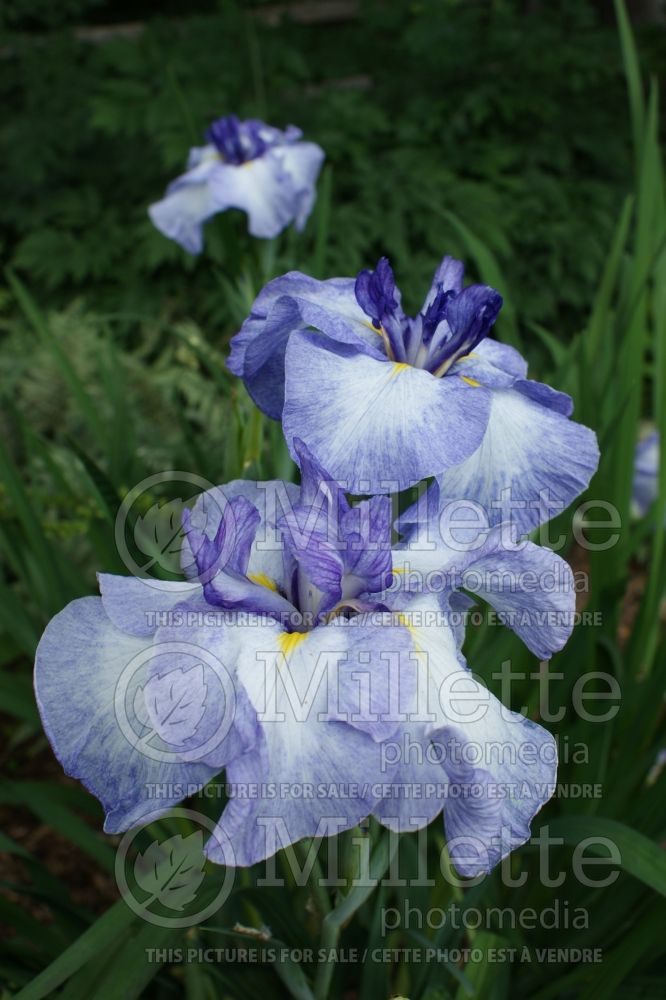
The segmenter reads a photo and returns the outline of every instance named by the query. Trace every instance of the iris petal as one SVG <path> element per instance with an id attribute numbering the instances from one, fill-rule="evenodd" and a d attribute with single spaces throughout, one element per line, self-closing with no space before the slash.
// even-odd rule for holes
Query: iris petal
<path id="1" fill-rule="evenodd" d="M 126 829 L 159 812 L 165 812 L 184 797 L 183 787 L 202 787 L 220 770 L 197 761 L 188 762 L 156 760 L 136 749 L 121 727 L 114 711 L 117 686 L 128 665 L 136 659 L 139 665 L 132 676 L 127 696 L 132 704 L 138 688 L 147 682 L 152 640 L 144 637 L 129 636 L 115 627 L 106 615 L 100 598 L 84 598 L 71 603 L 50 622 L 41 640 L 36 654 L 35 685 L 37 700 L 45 730 L 55 752 L 66 773 L 79 779 L 101 802 L 106 813 L 105 830 L 111 833 Z M 150 787 L 164 786 L 164 794 L 158 799 L 150 795 Z"/>
<path id="2" fill-rule="evenodd" d="M 248 230 L 252 236 L 269 239 L 278 235 L 293 219 L 295 193 L 292 183 L 279 161 L 269 150 L 265 155 L 237 166 L 230 164 L 220 163 L 210 178 L 210 189 L 219 211 L 229 208 L 236 208 L 246 212 L 248 219 Z"/>
<path id="3" fill-rule="evenodd" d="M 487 429 L 479 448 L 460 464 L 449 468 L 438 477 L 442 501 L 459 498 L 470 499 L 482 505 L 492 526 L 506 520 L 515 525 L 520 534 L 526 533 L 558 514 L 586 489 L 598 465 L 599 453 L 596 437 L 591 430 L 565 417 L 561 411 L 561 401 L 555 397 L 555 409 L 548 408 L 519 390 L 517 384 L 513 389 L 493 390 Z"/>
<path id="4" fill-rule="evenodd" d="M 407 653 L 411 642 L 403 627 L 385 631 L 344 623 L 316 629 L 291 649 L 274 669 L 274 688 L 267 684 L 263 664 L 281 653 L 280 632 L 266 628 L 246 631 L 237 672 L 261 721 L 263 737 L 261 745 L 228 766 L 227 780 L 239 793 L 226 808 L 218 825 L 222 842 L 232 839 L 237 865 L 252 865 L 301 838 L 328 835 L 351 828 L 372 811 L 379 798 L 383 778 L 379 741 L 400 724 L 386 719 L 394 698 L 390 685 L 399 683 L 397 674 L 389 680 L 388 664 L 381 660 L 381 649 Z M 218 861 L 216 843 L 214 837 L 207 848 L 210 859 Z M 337 715 L 346 721 L 330 721 Z"/>
<path id="5" fill-rule="evenodd" d="M 203 223 L 224 207 L 217 197 L 210 182 L 220 165 L 218 159 L 204 148 L 191 151 L 196 155 L 190 157 L 192 168 L 169 185 L 165 197 L 149 207 L 149 215 L 156 228 L 166 236 L 176 241 L 187 251 L 193 254 L 199 254 L 203 247 Z"/>
<path id="6" fill-rule="evenodd" d="M 507 854 L 529 839 L 531 818 L 554 793 L 557 757 L 554 738 L 538 725 L 506 709 L 459 661 L 455 634 L 448 626 L 423 624 L 417 615 L 436 610 L 436 601 L 431 594 L 412 603 L 404 619 L 413 621 L 411 632 L 422 662 L 415 710 L 424 721 L 412 721 L 401 741 L 384 747 L 384 757 L 393 761 L 392 783 L 409 789 L 409 798 L 383 801 L 374 812 L 383 824 L 397 831 L 409 831 L 427 824 L 443 808 L 449 850 L 457 870 L 467 878 L 488 872 Z"/>
<path id="7" fill-rule="evenodd" d="M 572 631 L 575 611 L 575 594 L 573 574 L 568 564 L 549 548 L 526 541 L 515 544 L 510 525 L 501 525 L 489 530 L 477 527 L 466 529 L 457 527 L 461 522 L 461 504 L 454 502 L 444 507 L 430 524 L 413 525 L 409 541 L 393 553 L 394 567 L 405 590 L 425 590 L 437 580 L 443 586 L 464 589 L 488 602 L 497 612 L 501 622 L 514 630 L 536 656 L 546 660 L 564 646 Z"/>
<path id="8" fill-rule="evenodd" d="M 325 157 L 323 150 L 316 144 L 309 142 L 301 142 L 276 146 L 272 152 L 273 156 L 280 161 L 284 171 L 290 178 L 295 195 L 295 228 L 299 231 L 303 229 L 312 210 L 316 197 L 316 182 Z"/>
<path id="9" fill-rule="evenodd" d="M 343 355 L 343 349 L 327 349 L 317 334 L 299 332 L 292 335 L 287 350 L 286 398 L 282 426 L 291 449 L 295 437 L 301 437 L 320 462 L 353 493 L 398 491 L 463 460 L 478 447 L 486 428 L 490 402 L 488 389 L 473 387 L 456 378 L 436 379 L 427 372 L 404 365 L 396 365 L 361 354 Z"/>
<path id="10" fill-rule="evenodd" d="M 99 573 L 98 578 L 103 608 L 111 623 L 122 632 L 136 636 L 151 636 L 155 629 L 154 615 L 158 602 L 160 611 L 170 610 L 185 599 L 202 596 L 201 584 L 182 581 L 147 580 L 133 577 L 125 577 Z"/>
<path id="11" fill-rule="evenodd" d="M 243 378 L 250 394 L 258 406 L 273 419 L 280 419 L 284 402 L 284 361 L 287 342 L 292 332 L 312 326 L 337 342 L 349 344 L 378 358 L 385 357 L 381 338 L 371 326 L 366 315 L 356 301 L 353 279 L 332 279 L 320 281 L 298 272 L 291 272 L 268 283 L 254 302 L 250 315 L 232 341 L 228 366 L 233 373 Z"/>
<path id="12" fill-rule="evenodd" d="M 292 483 L 276 480 L 259 483 L 247 480 L 235 480 L 229 483 L 212 488 L 199 496 L 190 514 L 190 523 L 198 532 L 203 533 L 212 541 L 216 535 L 226 507 L 236 497 L 244 497 L 259 511 L 260 519 L 250 551 L 247 572 L 248 576 L 273 581 L 278 589 L 286 590 L 292 568 L 285 563 L 285 553 L 277 527 L 278 519 L 295 504 L 299 495 L 299 488 Z M 181 551 L 181 564 L 185 575 L 192 580 L 197 581 L 198 570 L 191 545 L 186 534 Z"/>

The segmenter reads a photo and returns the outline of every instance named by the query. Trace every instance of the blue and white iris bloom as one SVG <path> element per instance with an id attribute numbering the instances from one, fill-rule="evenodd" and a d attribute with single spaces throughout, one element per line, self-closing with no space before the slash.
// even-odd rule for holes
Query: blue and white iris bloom
<path id="1" fill-rule="evenodd" d="M 245 867 L 302 838 L 339 833 L 372 813 L 390 829 L 410 831 L 428 824 L 443 809 L 451 858 L 464 876 L 486 872 L 529 837 L 531 818 L 553 793 L 557 758 L 554 738 L 534 722 L 507 710 L 468 669 L 461 651 L 465 625 L 454 615 L 470 602 L 458 588 L 479 592 L 540 658 L 561 648 L 571 632 L 574 607 L 572 572 L 555 553 L 530 543 L 514 544 L 497 527 L 458 546 L 445 541 L 420 547 L 417 537 L 391 550 L 391 499 L 379 496 L 351 507 L 338 484 L 329 480 L 302 442 L 293 443 L 302 469 L 302 484 L 234 482 L 203 494 L 185 520 L 188 581 L 170 583 L 100 575 L 101 596 L 72 601 L 48 626 L 37 650 L 35 681 L 38 704 L 47 735 L 65 771 L 83 782 L 103 803 L 106 832 L 116 833 L 153 818 L 225 771 L 232 794 L 205 849 L 212 860 Z"/>
<path id="2" fill-rule="evenodd" d="M 637 517 L 644 517 L 655 502 L 658 496 L 659 486 L 659 474 L 660 444 L 659 433 L 655 430 L 638 442 L 635 452 L 633 485 L 632 490 L 632 505 L 633 511 Z"/>
<path id="3" fill-rule="evenodd" d="M 293 125 L 282 131 L 255 119 L 240 121 L 234 114 L 215 120 L 206 133 L 207 145 L 190 150 L 186 172 L 170 184 L 164 198 L 150 206 L 149 215 L 156 228 L 194 255 L 202 251 L 203 243 L 203 223 L 216 214 L 231 208 L 244 210 L 248 217 L 248 230 L 253 237 L 273 238 L 292 222 L 299 231 L 303 229 L 313 207 L 316 195 L 315 184 L 324 159 L 324 151 L 315 143 L 299 141 L 303 133 Z"/>
<path id="4" fill-rule="evenodd" d="M 280 420 L 293 455 L 295 438 L 302 439 L 321 464 L 353 494 L 396 492 L 429 477 L 437 477 L 442 499 L 470 498 L 486 508 L 491 526 L 509 518 L 523 534 L 561 511 L 586 488 L 599 462 L 594 432 L 570 420 L 572 399 L 527 377 L 527 364 L 516 350 L 488 337 L 503 302 L 497 291 L 485 285 L 463 286 L 463 264 L 446 256 L 437 269 L 423 308 L 415 318 L 404 316 L 390 263 L 383 257 L 374 272 L 362 271 L 355 279 L 337 278 L 319 281 L 294 271 L 270 282 L 256 298 L 249 316 L 232 342 L 229 369 L 243 378 L 251 397 L 266 414 Z"/>

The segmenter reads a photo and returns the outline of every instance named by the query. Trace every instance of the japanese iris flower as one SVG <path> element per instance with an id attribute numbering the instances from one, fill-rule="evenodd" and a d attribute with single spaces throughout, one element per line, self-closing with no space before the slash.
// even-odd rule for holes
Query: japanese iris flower
<path id="1" fill-rule="evenodd" d="M 242 377 L 252 398 L 266 414 L 282 421 L 286 439 L 295 458 L 294 439 L 301 438 L 322 465 L 354 494 L 396 492 L 428 477 L 437 477 L 443 498 L 468 498 L 486 507 L 490 525 L 510 517 L 522 534 L 558 513 L 586 488 L 599 460 L 594 432 L 570 420 L 571 398 L 527 377 L 527 365 L 517 351 L 488 337 L 502 305 L 500 293 L 485 285 L 463 286 L 463 264 L 446 256 L 435 272 L 433 284 L 417 317 L 405 316 L 390 263 L 383 257 L 374 271 L 363 270 L 356 278 L 336 278 L 320 281 L 294 271 L 272 281 L 261 291 L 239 333 L 234 337 L 228 364 L 232 372 Z"/>
<path id="2" fill-rule="evenodd" d="M 529 836 L 531 818 L 552 793 L 557 769 L 554 738 L 537 724 L 506 709 L 470 671 L 460 650 L 465 626 L 452 614 L 470 601 L 459 590 L 472 590 L 490 603 L 538 657 L 548 657 L 565 643 L 571 630 L 574 602 L 571 571 L 555 553 L 528 542 L 516 544 L 495 528 L 460 545 L 441 539 L 423 544 L 413 532 L 408 542 L 391 549 L 391 501 L 382 496 L 350 506 L 339 484 L 329 479 L 303 444 L 295 441 L 303 484 L 234 482 L 204 493 L 184 519 L 186 582 L 168 582 L 100 575 L 101 596 L 73 601 L 49 623 L 37 652 L 35 680 L 38 703 L 46 732 L 62 766 L 100 798 L 106 813 L 105 831 L 114 833 L 151 820 L 225 771 L 231 796 L 205 849 L 210 860 L 250 866 L 300 838 L 339 833 L 371 814 L 392 830 L 415 830 L 443 811 L 451 857 L 464 876 L 486 872 Z M 535 579 L 557 578 L 557 586 L 534 586 Z M 124 723 L 133 708 L 132 732 Z"/>
<path id="3" fill-rule="evenodd" d="M 247 212 L 249 233 L 255 237 L 273 238 L 293 221 L 297 230 L 302 230 L 314 205 L 316 181 L 324 158 L 324 151 L 314 143 L 301 141 L 302 131 L 291 125 L 284 132 L 255 119 L 241 121 L 233 114 L 214 121 L 206 133 L 207 145 L 190 150 L 186 172 L 170 184 L 164 198 L 150 206 L 149 215 L 155 226 L 166 236 L 174 240 L 193 255 L 201 252 L 203 244 L 202 224 L 216 214 L 231 207 Z"/>

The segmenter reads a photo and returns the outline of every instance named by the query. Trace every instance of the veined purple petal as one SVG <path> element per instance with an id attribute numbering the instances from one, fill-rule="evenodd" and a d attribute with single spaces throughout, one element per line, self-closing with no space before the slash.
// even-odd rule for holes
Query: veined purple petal
<path id="1" fill-rule="evenodd" d="M 547 659 L 564 646 L 572 631 L 575 612 L 575 594 L 573 574 L 568 564 L 550 549 L 527 541 L 516 544 L 511 526 L 482 527 L 475 518 L 468 529 L 460 526 L 465 524 L 463 503 L 451 502 L 449 506 L 441 508 L 428 524 L 411 523 L 407 539 L 393 551 L 393 565 L 404 591 L 441 593 L 445 588 L 453 590 L 461 588 L 487 601 L 497 612 L 501 622 L 514 630 L 523 640 L 530 650 L 542 659 Z"/>
<path id="2" fill-rule="evenodd" d="M 231 571 L 242 575 L 246 574 L 253 542 L 261 519 L 259 512 L 253 504 L 243 496 L 237 496 L 226 502 L 213 539 L 192 524 L 191 513 L 187 508 L 183 513 L 183 526 L 197 565 L 197 576 L 205 588 L 210 581 L 217 573 Z"/>
<path id="3" fill-rule="evenodd" d="M 405 793 L 380 802 L 375 812 L 382 824 L 397 831 L 412 831 L 429 823 L 443 806 L 448 848 L 459 874 L 470 877 L 490 871 L 505 855 L 529 839 L 531 818 L 554 793 L 557 761 L 556 741 L 541 727 L 515 713 L 509 712 L 460 662 L 455 633 L 449 626 L 423 624 L 419 615 L 438 606 L 431 594 L 409 603 L 403 618 L 409 626 L 421 663 L 418 676 L 417 696 L 410 724 L 400 740 L 394 739 L 383 746 L 383 759 L 393 767 L 392 784 Z"/>
<path id="4" fill-rule="evenodd" d="M 233 796 L 218 824 L 223 839 L 232 838 L 237 864 L 252 865 L 301 838 L 330 835 L 352 827 L 374 809 L 382 790 L 383 775 L 380 754 L 380 741 L 399 727 L 401 712 L 410 699 L 413 674 L 409 658 L 411 640 L 406 630 L 399 626 L 366 629 L 343 621 L 284 642 L 276 630 L 271 640 L 268 630 L 247 630 L 237 671 L 262 724 L 263 744 L 227 767 L 227 780 L 240 794 Z M 266 681 L 265 662 L 282 655 L 272 666 L 273 683 Z M 211 860 L 218 860 L 214 839 L 207 850 Z M 266 790 L 272 786 L 278 790 L 272 797 Z M 247 793 L 251 786 L 259 791 L 252 796 Z"/>
<path id="5" fill-rule="evenodd" d="M 297 507 L 306 510 L 314 508 L 317 513 L 321 512 L 326 519 L 335 522 L 334 534 L 337 538 L 337 523 L 350 508 L 345 496 L 345 491 L 337 481 L 330 476 L 301 439 L 295 437 L 293 445 L 301 473 L 300 493 Z M 317 522 L 323 530 L 325 523 Z"/>
<path id="6" fill-rule="evenodd" d="M 379 358 L 385 356 L 380 335 L 372 327 L 356 300 L 353 279 L 332 278 L 326 281 L 319 281 L 298 272 L 291 272 L 268 283 L 254 302 L 250 315 L 232 341 L 228 366 L 233 373 L 243 378 L 250 394 L 258 406 L 275 420 L 281 418 L 284 401 L 284 359 L 287 342 L 293 332 L 312 326 L 337 342 L 349 344 L 358 350 Z"/>
<path id="7" fill-rule="evenodd" d="M 293 605 L 280 590 L 278 581 L 262 572 L 251 574 L 249 566 L 257 531 L 262 520 L 259 510 L 244 496 L 238 495 L 225 501 L 213 536 L 197 527 L 191 513 L 185 510 L 183 521 L 188 542 L 197 564 L 197 579 L 201 582 L 206 600 L 212 605 L 233 610 L 245 610 L 277 617 L 288 616 L 294 612 Z M 280 544 L 277 536 L 274 544 Z"/>
<path id="8" fill-rule="evenodd" d="M 374 271 L 367 269 L 360 272 L 355 280 L 355 293 L 358 304 L 378 328 L 381 324 L 384 317 L 392 314 L 400 309 L 400 300 L 393 271 L 387 257 L 381 257 Z"/>
<path id="9" fill-rule="evenodd" d="M 133 706 L 148 678 L 149 663 L 152 655 L 152 638 L 130 636 L 116 628 L 107 617 L 100 598 L 84 598 L 71 603 L 48 624 L 36 654 L 35 677 L 36 696 L 45 731 L 57 757 L 67 774 L 80 780 L 101 802 L 106 813 L 105 830 L 112 834 L 138 824 L 146 817 L 165 812 L 184 797 L 183 788 L 204 786 L 219 770 L 199 761 L 179 761 L 171 756 L 155 759 L 137 748 L 139 736 L 132 742 L 132 732 L 141 731 L 139 719 L 132 728 L 122 727 L 114 710 L 119 682 L 128 670 L 127 692 L 122 704 Z M 161 797 L 155 798 L 155 787 L 164 789 Z"/>
<path id="10" fill-rule="evenodd" d="M 296 560 L 300 606 L 321 620 L 339 604 L 382 589 L 388 584 L 391 574 L 391 505 L 388 498 L 374 498 L 351 507 L 338 483 L 330 478 L 300 439 L 294 439 L 294 449 L 301 467 L 301 495 L 293 509 L 278 522 L 286 546 Z"/>
<path id="11" fill-rule="evenodd" d="M 343 597 L 355 597 L 364 593 L 374 594 L 381 591 L 389 585 L 392 573 L 391 534 L 392 502 L 389 497 L 376 496 L 349 509 L 342 519 L 342 537 L 346 541 L 343 555 L 345 574 Z"/>
<path id="12" fill-rule="evenodd" d="M 472 285 L 464 289 L 457 295 L 444 292 L 437 297 L 429 308 L 427 315 L 434 309 L 439 309 L 440 325 L 433 334 L 429 343 L 427 369 L 437 374 L 446 373 L 453 361 L 469 353 L 485 338 L 493 325 L 502 306 L 502 297 L 493 289 L 488 286 Z M 430 322 L 435 324 L 437 317 L 431 317 Z"/>
<path id="13" fill-rule="evenodd" d="M 313 518 L 301 508 L 284 517 L 279 524 L 285 541 L 297 564 L 297 599 L 300 610 L 312 616 L 318 621 L 330 611 L 341 599 L 344 568 L 342 556 L 335 538 L 331 539 L 329 530 L 313 527 Z"/>
<path id="14" fill-rule="evenodd" d="M 408 322 L 400 306 L 400 294 L 396 286 L 395 279 L 390 263 L 386 257 L 382 257 L 374 270 L 362 270 L 357 276 L 355 283 L 355 292 L 356 300 L 386 343 L 386 353 L 393 361 L 406 362 L 406 351 L 404 333 Z"/>
<path id="15" fill-rule="evenodd" d="M 104 610 L 111 623 L 122 632 L 136 636 L 148 636 L 154 633 L 156 625 L 156 615 L 169 610 L 188 598 L 201 598 L 204 593 L 200 584 L 181 581 L 162 581 L 146 580 L 134 577 L 123 577 L 110 574 L 98 573 L 97 578 Z"/>
<path id="16" fill-rule="evenodd" d="M 449 468 L 438 477 L 441 502 L 462 498 L 473 500 L 482 506 L 491 526 L 506 520 L 515 526 L 519 534 L 526 533 L 558 514 L 586 489 L 598 465 L 599 452 L 595 435 L 591 430 L 566 418 L 561 412 L 562 402 L 558 396 L 550 398 L 556 409 L 543 406 L 520 390 L 520 382 L 511 389 L 491 391 L 492 402 L 486 431 L 479 448 L 460 464 Z"/>
<path id="17" fill-rule="evenodd" d="M 453 292 L 458 295 L 463 289 L 464 269 L 464 263 L 446 255 L 436 269 L 430 289 L 421 311 L 425 313 L 440 292 Z"/>
<path id="18" fill-rule="evenodd" d="M 353 494 L 399 491 L 460 461 L 478 447 L 485 431 L 490 401 L 488 389 L 472 386 L 457 378 L 436 379 L 430 373 L 405 365 L 392 364 L 360 354 L 348 358 L 327 348 L 317 334 L 298 332 L 291 337 L 287 351 L 286 398 L 282 425 L 292 452 L 294 438 L 301 437 L 321 464 Z"/>
<path id="19" fill-rule="evenodd" d="M 271 580 L 276 588 L 283 591 L 287 588 L 293 567 L 286 560 L 282 538 L 277 528 L 277 523 L 282 516 L 293 508 L 299 498 L 299 488 L 294 484 L 278 480 L 262 482 L 235 480 L 227 484 L 213 488 L 199 496 L 190 514 L 190 524 L 200 533 L 204 533 L 210 541 L 214 540 L 224 513 L 230 501 L 239 496 L 245 497 L 260 513 L 260 522 L 256 530 L 250 552 L 246 573 L 251 577 Z M 193 551 L 186 534 L 181 551 L 182 570 L 189 579 L 196 581 L 198 572 Z"/>

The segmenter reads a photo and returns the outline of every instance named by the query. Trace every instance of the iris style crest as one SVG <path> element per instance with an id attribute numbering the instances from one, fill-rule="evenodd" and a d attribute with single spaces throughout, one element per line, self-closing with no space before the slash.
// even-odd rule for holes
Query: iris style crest
<path id="1" fill-rule="evenodd" d="M 270 128 L 259 120 L 253 119 L 241 122 L 236 115 L 232 114 L 214 121 L 206 132 L 206 138 L 217 150 L 224 161 L 238 165 L 249 161 L 263 154 L 267 148 L 278 140 L 280 133 Z"/>
<path id="2" fill-rule="evenodd" d="M 233 114 L 214 121 L 206 132 L 207 146 L 191 148 L 186 172 L 170 184 L 164 198 L 150 206 L 149 215 L 154 225 L 166 236 L 174 240 L 190 253 L 200 253 L 203 247 L 203 223 L 218 213 L 234 207 L 247 213 L 249 234 L 261 238 L 272 238 L 293 222 L 297 230 L 303 229 L 313 207 L 316 195 L 315 184 L 324 159 L 323 150 L 315 143 L 301 141 L 302 131 L 291 125 L 283 131 L 255 119 L 241 121 Z"/>
<path id="3" fill-rule="evenodd" d="M 287 511 L 275 513 L 282 557 L 282 570 L 275 579 L 263 573 L 259 576 L 249 572 L 251 553 L 261 521 L 260 511 L 244 496 L 234 496 L 226 503 L 213 537 L 194 526 L 191 513 L 185 510 L 183 520 L 187 540 L 193 554 L 205 597 L 209 604 L 230 610 L 243 610 L 264 614 L 284 623 L 288 630 L 305 631 L 334 616 L 360 610 L 359 595 L 377 593 L 390 585 L 392 570 L 391 545 L 391 503 L 388 497 L 376 497 L 351 507 L 338 483 L 328 479 L 301 441 L 296 443 L 302 470 L 300 497 Z M 378 606 L 367 600 L 361 603 L 365 611 Z"/>
<path id="4" fill-rule="evenodd" d="M 464 290 L 462 286 L 462 271 L 451 258 L 445 258 L 435 276 L 431 290 L 421 312 L 414 318 L 406 317 L 401 309 L 393 272 L 387 258 L 381 258 L 375 271 L 363 270 L 357 276 L 354 290 L 357 301 L 383 339 L 387 356 L 391 360 L 425 369 L 436 376 L 444 375 L 454 362 L 468 353 L 489 333 L 501 309 L 502 298 L 493 288 L 475 284 Z"/>

